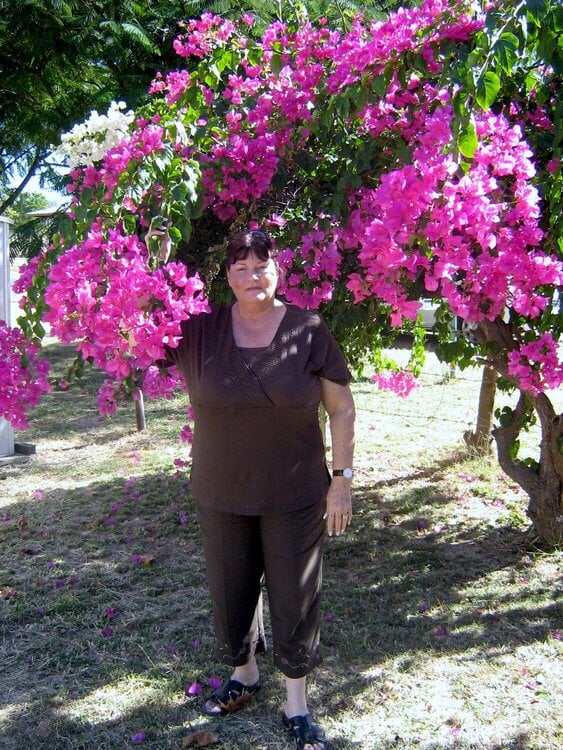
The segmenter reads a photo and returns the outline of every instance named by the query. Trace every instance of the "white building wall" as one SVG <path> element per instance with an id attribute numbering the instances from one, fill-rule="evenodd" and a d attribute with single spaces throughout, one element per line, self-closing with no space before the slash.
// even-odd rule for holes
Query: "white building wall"
<path id="1" fill-rule="evenodd" d="M 11 300 L 10 277 L 9 242 L 9 226 L 11 222 L 9 219 L 0 216 L 0 319 L 10 326 L 11 322 Z M 14 440 L 12 425 L 0 416 L 0 456 L 10 455 L 14 453 Z M 0 368 L 4 363 L 0 362 Z"/>

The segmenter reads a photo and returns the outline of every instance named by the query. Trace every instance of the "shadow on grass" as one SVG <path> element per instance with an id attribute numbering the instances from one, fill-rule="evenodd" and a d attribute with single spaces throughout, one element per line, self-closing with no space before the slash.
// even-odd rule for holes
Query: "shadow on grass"
<path id="1" fill-rule="evenodd" d="M 3 590 L 0 692 L 4 714 L 2 730 L 6 749 L 95 750 L 128 746 L 131 737 L 145 732 L 143 747 L 165 750 L 180 746 L 182 735 L 205 726 L 217 731 L 225 748 L 285 748 L 289 746 L 278 720 L 282 685 L 267 657 L 263 664 L 264 689 L 245 713 L 220 721 L 203 722 L 195 703 L 183 695 L 186 683 L 206 684 L 217 668 L 212 655 L 212 626 L 197 524 L 184 475 L 164 473 L 48 493 L 40 502 L 32 500 L 10 507 L 10 518 L 0 526 L 2 554 L 0 586 Z M 556 622 L 556 602 L 537 604 L 537 592 L 522 585 L 517 592 L 481 589 L 472 597 L 473 586 L 495 572 L 525 576 L 522 561 L 530 547 L 525 533 L 510 527 L 465 526 L 449 536 L 417 526 L 417 509 L 423 501 L 438 507 L 448 501 L 438 490 L 422 499 L 417 487 L 406 486 L 382 512 L 377 487 L 357 487 L 358 505 L 351 533 L 327 541 L 322 644 L 326 663 L 315 680 L 323 712 L 328 716 L 342 715 L 374 682 L 364 674 L 377 663 L 402 656 L 404 670 L 424 653 L 472 654 L 477 649 L 488 654 L 544 639 Z M 338 750 L 366 747 L 337 734 L 333 743 Z M 528 750 L 523 735 L 496 750 Z M 406 748 L 399 738 L 374 744 L 372 749 Z M 428 479 L 445 468 L 445 464 L 411 477 Z"/>
<path id="2" fill-rule="evenodd" d="M 555 601 L 536 606 L 538 591 L 525 585 L 528 554 L 532 549 L 528 532 L 508 526 L 467 525 L 452 533 L 442 529 L 433 530 L 431 522 L 417 520 L 416 506 L 421 502 L 417 488 L 404 490 L 397 501 L 377 511 L 369 500 L 378 500 L 374 488 L 356 489 L 362 500 L 354 513 L 354 534 L 329 540 L 326 556 L 327 605 L 331 605 L 331 624 L 335 633 L 334 642 L 357 644 L 358 638 L 363 639 L 375 664 L 390 655 L 415 653 L 426 650 L 454 653 L 477 648 L 491 651 L 545 639 L 552 628 L 556 628 L 559 609 Z M 489 574 L 504 570 L 512 580 L 520 575 L 524 583 L 517 591 L 499 589 L 473 589 L 475 582 L 486 580 Z M 439 505 L 448 501 L 437 490 L 432 501 Z M 331 646 L 330 629 L 325 627 L 325 641 Z M 426 471 L 414 478 L 431 476 Z M 427 513 L 428 497 L 426 492 L 424 499 Z"/>

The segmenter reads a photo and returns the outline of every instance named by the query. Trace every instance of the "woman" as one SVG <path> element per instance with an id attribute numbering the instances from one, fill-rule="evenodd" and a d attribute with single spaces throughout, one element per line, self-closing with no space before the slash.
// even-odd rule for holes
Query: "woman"
<path id="1" fill-rule="evenodd" d="M 217 655 L 234 670 L 221 689 L 206 698 L 202 709 L 210 715 L 222 715 L 240 709 L 260 688 L 256 654 L 265 650 L 261 603 L 261 582 L 264 577 L 270 606 L 274 664 L 285 674 L 286 698 L 282 718 L 301 750 L 324 750 L 327 742 L 309 714 L 306 695 L 306 676 L 320 661 L 319 644 L 322 547 L 325 533 L 341 535 L 352 520 L 351 486 L 354 433 L 354 406 L 349 384 L 350 376 L 339 348 L 319 315 L 286 304 L 275 295 L 279 276 L 272 239 L 261 231 L 242 231 L 233 236 L 227 247 L 227 279 L 235 298 L 233 305 L 213 307 L 211 312 L 184 322 L 180 344 L 167 353 L 184 375 L 194 413 L 191 484 L 203 538 L 210 593 L 213 605 Z M 323 402 L 331 424 L 333 479 L 329 478 L 318 417 L 319 402 Z"/>

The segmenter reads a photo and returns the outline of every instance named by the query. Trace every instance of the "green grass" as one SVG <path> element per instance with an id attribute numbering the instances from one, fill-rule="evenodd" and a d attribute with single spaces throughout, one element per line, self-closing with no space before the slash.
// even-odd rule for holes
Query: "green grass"
<path id="1" fill-rule="evenodd" d="M 354 384 L 358 413 L 357 475 L 354 492 L 355 514 L 350 533 L 327 541 L 323 610 L 323 663 L 310 679 L 310 705 L 337 750 L 556 750 L 563 745 L 561 727 L 561 555 L 537 547 L 525 516 L 526 497 L 497 467 L 494 458 L 479 458 L 464 451 L 461 438 L 477 412 L 478 372 L 447 380 L 437 366 L 424 372 L 422 387 L 405 400 L 378 392 L 369 381 Z M 283 683 L 268 654 L 261 662 L 263 690 L 246 710 L 221 720 L 207 720 L 184 691 L 187 684 L 228 674 L 212 657 L 213 631 L 197 525 L 185 468 L 174 465 L 174 458 L 186 458 L 186 447 L 177 443 L 187 399 L 147 405 L 147 431 L 136 432 L 132 405 L 127 405 L 111 420 L 99 421 L 93 398 L 100 376 L 89 375 L 77 389 L 52 394 L 35 410 L 30 430 L 16 438 L 36 444 L 36 456 L 0 467 L 0 660 L 0 737 L 2 750 L 98 750 L 134 747 L 130 739 L 142 730 L 146 738 L 140 747 L 158 750 L 181 747 L 183 738 L 197 728 L 212 728 L 225 750 L 253 748 L 279 750 L 292 746 L 280 723 Z M 62 374 L 68 356 L 64 348 L 50 347 L 51 356 Z"/>

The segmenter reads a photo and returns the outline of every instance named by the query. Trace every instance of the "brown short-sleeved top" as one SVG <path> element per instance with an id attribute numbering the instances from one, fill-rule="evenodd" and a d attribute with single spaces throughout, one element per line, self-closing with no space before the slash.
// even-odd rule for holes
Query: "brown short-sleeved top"
<path id="1" fill-rule="evenodd" d="M 181 340 L 177 348 L 168 350 L 168 359 L 178 366 L 186 382 L 194 414 L 194 431 L 191 478 L 193 495 L 198 503 L 215 509 L 248 515 L 294 510 L 324 499 L 329 483 L 324 447 L 318 419 L 318 408 L 321 397 L 320 377 L 342 384 L 350 383 L 350 375 L 339 347 L 319 314 L 287 305 L 286 312 L 271 344 L 249 364 L 235 343 L 232 327 L 231 306 L 214 306 L 210 313 L 194 316 L 183 324 Z"/>

